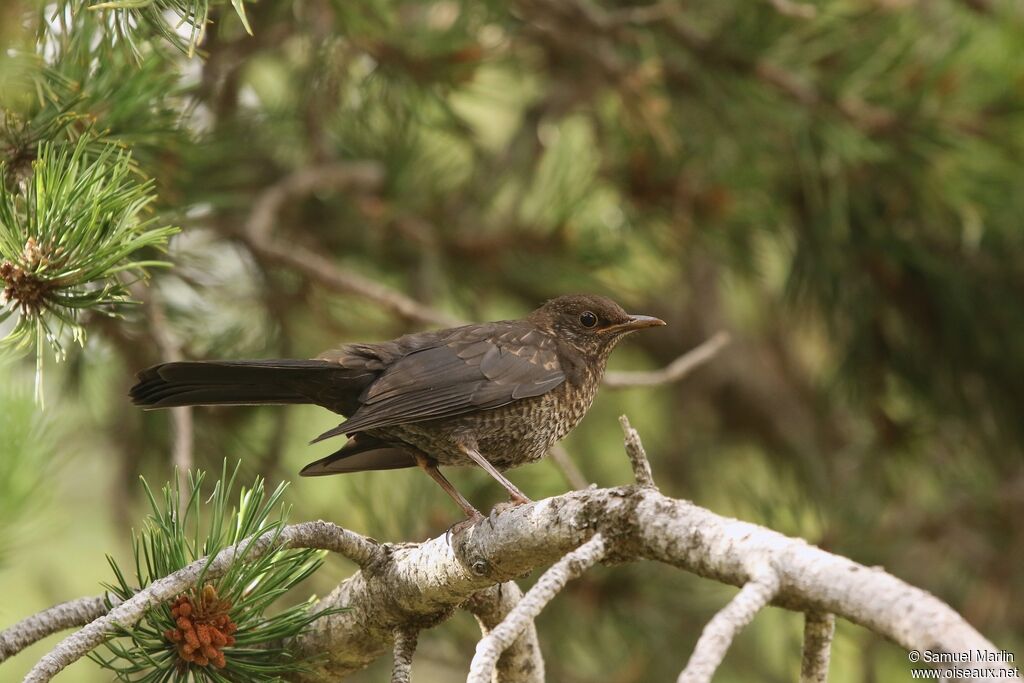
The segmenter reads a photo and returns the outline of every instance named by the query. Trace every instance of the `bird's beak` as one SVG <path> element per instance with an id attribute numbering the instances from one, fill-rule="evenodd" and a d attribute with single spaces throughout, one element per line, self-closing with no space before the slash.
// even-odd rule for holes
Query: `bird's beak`
<path id="1" fill-rule="evenodd" d="M 617 332 L 624 333 L 651 327 L 664 326 L 667 324 L 662 320 L 653 316 L 641 315 L 630 315 L 628 321 L 615 325 L 604 328 L 603 332 Z"/>

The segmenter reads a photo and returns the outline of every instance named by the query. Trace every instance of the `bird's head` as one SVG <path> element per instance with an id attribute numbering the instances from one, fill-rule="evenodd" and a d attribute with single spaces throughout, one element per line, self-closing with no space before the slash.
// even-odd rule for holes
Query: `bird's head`
<path id="1" fill-rule="evenodd" d="M 529 320 L 539 327 L 588 355 L 606 355 L 622 337 L 631 332 L 650 327 L 666 325 L 664 321 L 650 316 L 629 314 L 619 305 L 606 297 L 595 295 L 565 295 L 550 300 L 530 315 Z"/>

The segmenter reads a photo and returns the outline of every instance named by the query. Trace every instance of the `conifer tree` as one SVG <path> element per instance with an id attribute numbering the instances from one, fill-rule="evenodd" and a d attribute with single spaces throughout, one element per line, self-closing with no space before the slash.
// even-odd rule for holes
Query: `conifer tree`
<path id="1" fill-rule="evenodd" d="M 734 341 L 682 382 L 648 375 L 650 388 L 603 392 L 557 468 L 547 461 L 515 473 L 538 498 L 563 494 L 568 484 L 631 482 L 614 417 L 628 411 L 645 437 L 661 491 L 772 528 L 889 572 L 940 596 L 995 642 L 1023 654 L 1021 596 L 1024 367 L 1024 87 L 1024 14 L 1013 0 L 775 0 L 703 3 L 561 0 L 469 1 L 13 0 L 0 6 L 0 571 L 32 573 L 19 558 L 59 525 L 45 520 L 82 500 L 66 492 L 88 488 L 96 554 L 116 557 L 92 579 L 107 611 L 167 575 L 256 534 L 271 544 L 260 556 L 165 600 L 91 652 L 98 664 L 80 679 L 185 680 L 303 679 L 320 666 L 279 646 L 318 627 L 311 594 L 326 595 L 339 583 L 316 550 L 273 545 L 286 522 L 322 518 L 391 542 L 433 537 L 456 520 L 426 482 L 398 471 L 279 486 L 315 455 L 304 443 L 333 417 L 303 409 L 137 413 L 124 397 L 135 371 L 159 361 L 183 358 L 309 357 L 343 342 L 389 338 L 426 327 L 516 317 L 555 293 L 600 291 L 669 321 L 668 333 L 639 340 L 614 361 L 622 368 L 670 368 L 682 354 L 724 330 Z M 679 642 L 695 642 L 712 608 L 727 594 L 638 565 L 585 574 L 543 612 L 541 634 L 550 680 L 662 680 L 677 675 Z M 721 680 L 793 677 L 800 624 L 771 612 L 753 622 L 750 648 L 736 648 L 720 669 Z M 832 671 L 867 671 L 881 681 L 907 678 L 906 656 L 840 620 Z M 480 633 L 454 620 L 427 649 L 445 681 L 460 676 Z M 474 499 L 497 495 L 471 473 L 463 477 Z M 389 661 L 352 680 L 380 680 Z M 766 662 L 753 651 L 789 652 Z M 47 604 L 12 607 L 31 614 Z"/>

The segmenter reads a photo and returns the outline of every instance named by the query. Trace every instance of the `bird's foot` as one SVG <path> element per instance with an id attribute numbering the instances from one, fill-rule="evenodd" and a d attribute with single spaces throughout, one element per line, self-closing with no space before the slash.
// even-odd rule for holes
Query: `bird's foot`
<path id="1" fill-rule="evenodd" d="M 445 537 L 450 546 L 452 536 L 462 533 L 485 519 L 483 515 L 478 511 L 474 509 L 466 518 L 450 526 L 446 532 Z"/>
<path id="2" fill-rule="evenodd" d="M 497 516 L 504 512 L 524 504 L 532 503 L 532 500 L 524 496 L 518 496 L 512 495 L 508 501 L 501 502 L 492 507 L 487 518 L 489 525 L 494 528 Z"/>
<path id="3" fill-rule="evenodd" d="M 532 503 L 532 499 L 531 499 L 521 493 L 521 492 L 517 494 L 515 493 L 511 493 L 509 502 L 514 506 Z"/>

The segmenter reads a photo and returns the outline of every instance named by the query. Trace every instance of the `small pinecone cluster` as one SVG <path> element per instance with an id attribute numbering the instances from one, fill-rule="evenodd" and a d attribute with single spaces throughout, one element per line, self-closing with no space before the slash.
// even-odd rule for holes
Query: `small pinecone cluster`
<path id="1" fill-rule="evenodd" d="M 44 250 L 33 238 L 29 238 L 22 254 L 22 260 L 27 265 L 24 267 L 6 260 L 0 263 L 0 280 L 3 284 L 3 299 L 7 302 L 14 302 L 21 310 L 24 315 L 38 313 L 53 287 L 52 283 L 38 277 L 33 270 L 40 265 L 47 265 L 50 261 Z"/>
<path id="2" fill-rule="evenodd" d="M 216 590 L 211 584 L 206 584 L 199 596 L 195 598 L 185 595 L 179 596 L 172 604 L 171 613 L 177 627 L 164 632 L 165 638 L 176 646 L 178 654 L 183 664 L 192 663 L 202 666 L 212 665 L 217 668 L 225 668 L 225 656 L 222 648 L 231 646 L 236 641 L 232 634 L 238 629 L 229 614 L 231 603 L 218 597 Z"/>

